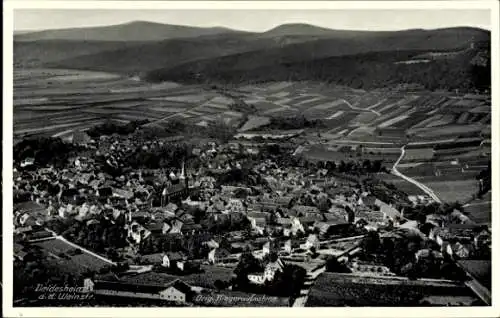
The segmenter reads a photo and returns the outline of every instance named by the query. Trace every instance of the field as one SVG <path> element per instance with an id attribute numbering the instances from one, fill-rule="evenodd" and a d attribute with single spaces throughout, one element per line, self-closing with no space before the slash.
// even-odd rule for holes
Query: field
<path id="1" fill-rule="evenodd" d="M 424 195 L 425 193 L 418 187 L 412 183 L 409 182 L 403 179 L 390 174 L 379 174 L 378 173 L 377 178 L 385 182 L 392 184 L 396 186 L 398 190 L 400 190 L 404 192 L 408 195 Z"/>
<path id="2" fill-rule="evenodd" d="M 462 296 L 473 297 L 473 293 L 469 289 L 464 286 L 452 284 L 435 283 L 395 279 L 391 278 L 361 278 L 344 274 L 330 273 L 323 273 L 318 278 L 311 291 L 305 307 L 340 306 L 417 306 L 424 297 L 431 296 Z"/>
<path id="3" fill-rule="evenodd" d="M 468 217 L 474 221 L 480 224 L 491 224 L 492 212 L 492 195 L 491 191 L 481 197 L 471 201 L 464 205 L 464 212 L 467 213 Z"/>
<path id="4" fill-rule="evenodd" d="M 477 190 L 477 181 L 474 179 L 464 179 L 466 180 L 446 181 L 433 181 L 425 182 L 424 184 L 432 189 L 437 194 L 439 198 L 446 202 L 453 202 L 457 201 L 462 202 L 469 199 Z"/>
<path id="5" fill-rule="evenodd" d="M 67 253 L 76 249 L 74 247 L 60 239 L 56 238 L 56 239 L 47 240 L 35 243 L 33 245 L 40 247 L 52 257 L 55 259 L 50 263 L 58 266 L 57 267 L 68 273 L 83 273 L 88 270 L 97 271 L 103 267 L 110 265 L 110 264 L 94 256 L 83 251 L 83 253 L 78 255 L 70 256 L 66 258 L 61 255 L 61 253 Z"/>
<path id="6" fill-rule="evenodd" d="M 327 147 L 319 145 L 308 146 L 302 153 L 303 156 L 314 161 L 334 161 L 338 163 L 342 161 L 346 162 L 351 161 L 368 159 L 372 161 L 381 160 L 386 167 L 391 167 L 398 158 L 400 153 L 391 152 L 383 153 L 379 152 L 375 153 L 369 153 L 367 152 L 358 154 L 356 151 L 352 150 L 352 145 L 340 145 Z"/>
<path id="7" fill-rule="evenodd" d="M 175 279 L 179 278 L 188 284 L 194 286 L 212 289 L 215 289 L 215 281 L 218 280 L 225 281 L 230 280 L 234 269 L 214 266 L 202 266 L 203 272 L 180 276 L 173 275 L 165 273 L 152 272 L 148 272 L 141 274 L 128 276 L 124 276 L 123 280 L 129 283 L 146 284 L 154 284 L 156 285 L 170 282 Z"/>
<path id="8" fill-rule="evenodd" d="M 62 133 L 69 133 L 74 130 L 82 130 L 102 123 L 108 119 L 128 122 L 134 120 L 147 119 L 154 123 L 167 120 L 175 115 L 179 115 L 183 118 L 201 119 L 205 116 L 213 114 L 221 114 L 224 120 L 242 117 L 239 113 L 229 111 L 228 106 L 232 100 L 213 92 L 206 91 L 198 85 L 184 86 L 174 83 L 151 84 L 112 74 L 71 70 L 41 69 L 19 70 L 14 71 L 14 135 L 18 138 L 23 136 L 40 134 L 56 136 Z"/>
<path id="9" fill-rule="evenodd" d="M 146 118 L 150 127 L 164 127 L 170 120 L 180 120 L 203 126 L 218 121 L 234 126 L 242 133 L 251 134 L 275 118 L 304 116 L 307 120 L 320 120 L 323 125 L 305 130 L 309 142 L 302 155 L 312 160 L 381 160 L 389 169 L 399 157 L 401 146 L 408 144 L 405 155 L 398 168 L 401 172 L 429 186 L 445 201 L 463 200 L 475 191 L 475 176 L 488 164 L 490 148 L 480 143 L 491 137 L 491 102 L 487 97 L 421 91 L 413 92 L 385 89 L 368 91 L 316 82 L 271 82 L 227 88 L 222 92 L 200 85 L 184 85 L 170 82 L 151 84 L 132 78 L 97 72 L 49 69 L 32 69 L 14 71 L 14 135 L 18 140 L 21 136 L 39 134 L 64 137 L 76 130 L 84 130 L 110 119 L 125 122 Z M 422 193 L 409 183 L 393 180 L 395 184 L 413 195 Z M 242 101 L 249 106 L 250 112 L 233 106 Z M 358 154 L 358 146 L 365 148 Z M 467 138 L 479 141 L 467 142 Z"/>
<path id="10" fill-rule="evenodd" d="M 348 137 L 354 140 L 391 141 L 395 143 L 408 141 L 402 139 L 405 135 L 416 141 L 434 139 L 439 136 L 455 137 L 461 134 L 477 134 L 483 130 L 491 110 L 486 101 L 478 100 L 468 96 L 449 96 L 445 94 L 423 92 L 418 94 L 386 89 L 367 91 L 315 82 L 273 82 L 239 86 L 228 89 L 231 94 L 222 94 L 201 85 L 184 85 L 170 82 L 151 84 L 132 78 L 99 72 L 51 69 L 16 69 L 14 73 L 14 128 L 16 136 L 41 133 L 54 135 L 63 131 L 87 128 L 100 123 L 106 119 L 116 119 L 126 121 L 137 119 L 149 119 L 154 127 L 177 117 L 195 123 L 207 120 L 215 120 L 219 114 L 225 122 L 241 125 L 241 131 L 250 131 L 266 124 L 270 117 L 303 116 L 311 120 L 321 119 L 326 126 L 321 132 L 331 134 L 336 139 Z M 244 115 L 240 112 L 234 112 L 230 107 L 235 101 L 229 95 L 234 95 L 256 109 L 245 125 L 236 119 Z M 379 132 L 376 128 L 384 130 Z"/>

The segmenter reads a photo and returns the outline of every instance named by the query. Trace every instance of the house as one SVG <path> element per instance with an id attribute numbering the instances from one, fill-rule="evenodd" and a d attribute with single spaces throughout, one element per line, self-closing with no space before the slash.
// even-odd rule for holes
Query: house
<path id="1" fill-rule="evenodd" d="M 87 277 L 84 281 L 84 288 L 95 295 L 102 296 L 125 297 L 129 298 L 146 299 L 179 303 L 186 303 L 191 301 L 194 295 L 191 287 L 180 279 L 173 279 L 170 283 L 163 285 L 151 285 L 153 284 L 144 285 L 128 283 L 120 281 L 113 281 L 93 280 Z"/>
<path id="2" fill-rule="evenodd" d="M 358 203 L 359 205 L 363 205 L 369 207 L 373 207 L 377 206 L 376 203 L 377 199 L 376 197 L 371 195 L 366 195 L 368 196 L 362 196 L 358 199 Z"/>
<path id="3" fill-rule="evenodd" d="M 302 224 L 303 228 L 311 228 L 314 224 L 316 222 L 320 220 L 322 220 L 322 218 L 321 214 L 316 214 L 318 215 L 310 216 L 305 216 L 296 218 L 294 219 L 298 219 L 301 224 Z"/>
<path id="4" fill-rule="evenodd" d="M 29 158 L 25 158 L 21 163 L 20 166 L 22 167 L 26 167 L 34 165 L 35 162 L 35 158 L 31 157 L 27 157 Z"/>
<path id="5" fill-rule="evenodd" d="M 446 221 L 446 217 L 442 215 L 436 214 L 430 214 L 426 216 L 426 223 L 428 223 L 432 224 L 437 227 L 443 227 Z"/>
<path id="6" fill-rule="evenodd" d="M 478 248 L 487 247 L 491 245 L 491 239 L 492 241 L 491 233 L 487 230 L 483 230 L 477 234 L 474 238 L 474 242 L 475 248 Z"/>
<path id="7" fill-rule="evenodd" d="M 316 234 L 310 234 L 307 239 L 303 246 L 304 249 L 308 249 L 315 248 L 316 250 L 319 249 L 320 245 L 320 242 Z"/>
<path id="8" fill-rule="evenodd" d="M 167 252 L 162 254 L 162 266 L 167 268 L 178 267 L 176 263 L 183 263 L 186 261 L 187 257 L 183 253 L 179 252 Z"/>
<path id="9" fill-rule="evenodd" d="M 284 269 L 284 265 L 279 258 L 277 260 L 273 262 L 269 262 L 266 266 L 263 273 L 251 273 L 247 276 L 250 282 L 260 285 L 264 284 L 267 281 L 273 281 L 276 275 L 276 273 L 282 273 Z"/>
<path id="10" fill-rule="evenodd" d="M 249 212 L 246 214 L 248 219 L 250 220 L 253 218 L 266 219 L 264 220 L 268 221 L 271 219 L 271 215 L 273 214 L 266 212 Z"/>
<path id="11" fill-rule="evenodd" d="M 124 190 L 122 189 L 112 188 L 112 195 L 115 197 L 123 198 L 128 200 L 133 198 L 134 196 L 134 195 L 133 191 Z"/>
<path id="12" fill-rule="evenodd" d="M 175 212 L 180 208 L 175 204 L 170 202 L 165 206 L 162 209 L 165 213 L 169 213 L 175 215 Z"/>
<path id="13" fill-rule="evenodd" d="M 166 187 L 162 191 L 161 195 L 162 207 L 174 200 L 179 200 L 181 201 L 187 198 L 189 195 L 188 179 L 184 173 L 184 167 L 183 169 L 179 183 Z M 176 179 L 175 175 L 174 176 Z"/>
<path id="14" fill-rule="evenodd" d="M 457 242 L 453 244 L 448 244 L 446 248 L 446 252 L 451 256 L 456 256 L 460 258 L 461 259 L 466 259 L 470 257 L 473 253 L 474 252 L 474 248 L 472 244 L 468 243 L 463 243 Z"/>
<path id="15" fill-rule="evenodd" d="M 399 211 L 390 205 L 384 202 L 377 199 L 375 200 L 375 204 L 378 208 L 379 206 L 380 211 L 382 214 L 384 219 L 388 219 L 394 222 L 397 222 L 401 217 L 401 215 Z"/>
<path id="16" fill-rule="evenodd" d="M 298 216 L 306 215 L 308 213 L 314 214 L 316 213 L 320 213 L 319 209 L 318 208 L 314 206 L 296 205 L 291 208 L 292 211 L 296 211 L 298 214 Z"/>
<path id="17" fill-rule="evenodd" d="M 69 188 L 69 189 L 65 189 L 60 192 L 58 196 L 60 201 L 64 203 L 70 203 L 75 204 L 77 198 L 80 194 L 77 188 Z"/>
<path id="18" fill-rule="evenodd" d="M 224 248 L 214 248 L 209 252 L 208 257 L 209 262 L 212 264 L 218 263 L 227 258 L 231 255 L 231 252 L 228 250 Z"/>
<path id="19" fill-rule="evenodd" d="M 455 240 L 463 242 L 473 242 L 474 238 L 476 232 L 482 228 L 481 226 L 473 224 L 450 224 L 445 228 L 440 228 L 436 227 L 431 230 L 429 234 L 429 238 L 437 242 L 441 247 L 445 241 L 446 242 L 451 240 Z"/>
<path id="20" fill-rule="evenodd" d="M 449 218 L 455 221 L 452 223 L 465 224 L 473 224 L 474 222 L 461 212 L 456 209 L 454 209 L 451 214 L 450 212 Z"/>
<path id="21" fill-rule="evenodd" d="M 164 255 L 164 253 L 156 253 L 152 254 L 146 254 L 141 256 L 141 263 L 148 264 L 152 264 L 159 265 L 163 263 Z"/>
<path id="22" fill-rule="evenodd" d="M 251 226 L 253 230 L 262 235 L 267 225 L 267 222 L 265 218 L 249 218 L 250 222 L 251 222 Z"/>
<path id="23" fill-rule="evenodd" d="M 151 232 L 135 221 L 129 221 L 130 223 L 126 225 L 127 233 L 127 240 L 128 240 L 130 244 L 140 244 L 140 242 L 147 238 L 151 235 Z"/>
<path id="24" fill-rule="evenodd" d="M 202 228 L 203 227 L 199 224 L 194 223 L 194 221 L 193 220 L 189 220 L 189 222 L 187 222 L 183 223 L 181 231 L 183 233 L 189 233 L 193 234 L 201 230 Z"/>
<path id="25" fill-rule="evenodd" d="M 229 201 L 226 207 L 226 209 L 230 211 L 231 212 L 244 212 L 245 210 L 245 208 L 241 200 L 237 199 L 229 199 Z"/>
<path id="26" fill-rule="evenodd" d="M 113 191 L 111 187 L 102 187 L 97 189 L 97 196 L 105 198 L 109 197 L 113 195 Z"/>
<path id="27" fill-rule="evenodd" d="M 333 230 L 337 228 L 338 229 L 344 228 L 350 224 L 343 219 L 336 219 L 338 220 L 323 221 L 325 222 L 316 221 L 314 224 L 314 228 L 318 230 L 320 235 L 325 235 L 329 234 Z"/>
<path id="28" fill-rule="evenodd" d="M 28 253 L 24 251 L 24 247 L 22 245 L 15 243 L 14 244 L 13 249 L 13 253 L 16 259 L 23 261 L 25 257 L 27 254 Z"/>
<path id="29" fill-rule="evenodd" d="M 134 212 L 130 212 L 131 219 L 134 220 L 146 220 L 150 218 L 150 213 L 147 211 L 132 211 Z"/>
<path id="30" fill-rule="evenodd" d="M 20 261 L 24 261 L 27 257 L 29 255 L 26 251 L 20 250 L 22 251 L 18 251 L 13 253 L 15 258 L 16 259 Z"/>
<path id="31" fill-rule="evenodd" d="M 33 227 L 31 226 L 23 226 L 21 227 L 16 227 L 14 231 L 15 234 L 21 234 L 30 233 L 33 229 Z"/>
<path id="32" fill-rule="evenodd" d="M 46 239 L 53 239 L 54 237 L 53 233 L 50 232 L 45 230 L 39 230 L 41 231 L 31 232 L 29 233 L 28 237 L 29 241 L 32 241 Z"/>

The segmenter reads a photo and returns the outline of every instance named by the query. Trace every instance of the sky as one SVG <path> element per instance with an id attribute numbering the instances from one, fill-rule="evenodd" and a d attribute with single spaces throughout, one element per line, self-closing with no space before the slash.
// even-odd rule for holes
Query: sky
<path id="1" fill-rule="evenodd" d="M 119 24 L 138 20 L 172 24 L 205 27 L 222 26 L 240 30 L 260 32 L 265 31 L 284 23 L 306 23 L 334 29 L 367 30 L 397 30 L 421 28 L 426 29 L 459 26 L 465 26 L 478 27 L 490 30 L 490 10 L 463 10 L 458 9 L 422 10 L 315 10 L 199 10 L 154 10 L 66 9 L 15 9 L 14 14 L 14 31 L 52 29 L 97 26 Z"/>

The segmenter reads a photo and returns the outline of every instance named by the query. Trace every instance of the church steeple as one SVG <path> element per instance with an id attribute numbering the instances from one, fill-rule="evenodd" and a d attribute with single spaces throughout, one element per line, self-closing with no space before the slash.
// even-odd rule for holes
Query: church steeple
<path id="1" fill-rule="evenodd" d="M 179 178 L 181 180 L 182 180 L 186 179 L 185 172 L 184 160 L 182 163 L 182 167 L 181 174 Z"/>

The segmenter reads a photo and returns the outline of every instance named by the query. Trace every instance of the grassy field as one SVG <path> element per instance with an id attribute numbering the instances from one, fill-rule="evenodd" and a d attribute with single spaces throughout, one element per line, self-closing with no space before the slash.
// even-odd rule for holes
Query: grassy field
<path id="1" fill-rule="evenodd" d="M 491 224 L 492 212 L 492 201 L 491 199 L 492 195 L 490 191 L 481 198 L 469 202 L 464 206 L 464 210 L 473 221 L 480 223 Z"/>
<path id="2" fill-rule="evenodd" d="M 203 272 L 180 276 L 168 274 L 167 273 L 151 272 L 130 276 L 123 277 L 123 280 L 129 283 L 146 284 L 151 284 L 156 285 L 170 282 L 175 279 L 181 279 L 188 284 L 194 286 L 215 289 L 215 281 L 218 280 L 225 281 L 230 280 L 234 269 L 214 266 L 202 266 Z"/>
<path id="3" fill-rule="evenodd" d="M 446 202 L 453 202 L 457 201 L 462 202 L 468 200 L 477 190 L 477 181 L 474 179 L 464 179 L 466 180 L 446 181 L 435 181 L 425 182 L 425 185 L 431 188 L 436 194 L 440 199 Z"/>
<path id="4" fill-rule="evenodd" d="M 69 256 L 66 258 L 61 255 L 61 253 L 67 253 L 75 249 L 74 247 L 61 240 L 56 238 L 56 239 L 42 241 L 33 244 L 41 248 L 54 258 L 53 262 L 57 264 L 58 268 L 60 268 L 64 271 L 70 273 L 83 273 L 88 270 L 97 271 L 101 268 L 110 265 L 110 264 L 92 255 L 85 252 L 79 255 Z"/>
<path id="5" fill-rule="evenodd" d="M 426 193 L 425 192 L 415 185 L 401 178 L 388 174 L 380 174 L 376 176 L 378 177 L 377 178 L 383 181 L 394 185 L 397 189 L 402 191 L 406 193 L 408 195 L 423 195 Z"/>
<path id="6" fill-rule="evenodd" d="M 479 122 L 487 115 L 485 106 L 469 116 L 466 108 L 455 115 L 442 115 L 462 98 L 456 97 L 450 103 L 450 97 L 429 92 L 407 93 L 388 89 L 367 91 L 315 82 L 274 82 L 226 88 L 224 95 L 206 85 L 183 85 L 170 82 L 151 84 L 133 78 L 121 77 L 114 74 L 73 70 L 32 69 L 28 70 L 16 70 L 14 76 L 14 133 L 17 138 L 25 134 L 57 134 L 71 130 L 80 130 L 109 119 L 124 121 L 147 119 L 151 121 L 150 126 L 157 126 L 174 119 L 179 119 L 194 123 L 220 119 L 233 125 L 239 125 L 244 112 L 231 109 L 236 100 L 225 95 L 237 96 L 256 110 L 246 114 L 252 116 L 241 129 L 246 132 L 264 125 L 272 118 L 303 116 L 311 120 L 322 120 L 324 127 L 313 130 L 323 135 L 326 143 L 335 140 L 350 140 L 367 143 L 368 147 L 379 148 L 378 143 L 387 143 L 397 148 L 409 141 L 454 138 L 461 134 L 477 132 L 486 128 L 485 124 Z M 405 160 L 417 161 L 430 159 L 430 152 L 409 151 Z M 313 153 L 309 155 L 318 159 L 325 158 L 351 159 L 345 155 Z M 392 153 L 387 153 L 387 158 L 380 158 L 388 162 L 393 162 Z M 425 123 L 435 127 L 414 128 L 420 123 Z M 426 166 L 424 175 L 434 174 Z M 478 119 L 478 124 L 470 124 L 473 118 Z M 375 160 L 379 159 L 376 153 L 371 155 Z M 465 124 L 457 124 L 459 120 Z"/>
<path id="7" fill-rule="evenodd" d="M 389 278 L 380 278 L 360 277 L 333 273 L 323 273 L 318 278 L 311 291 L 305 307 L 340 306 L 417 306 L 424 297 L 433 295 L 450 296 L 468 296 L 472 298 L 473 294 L 469 289 L 464 286 L 452 284 L 434 284 L 427 282 L 404 280 L 397 280 Z"/>

